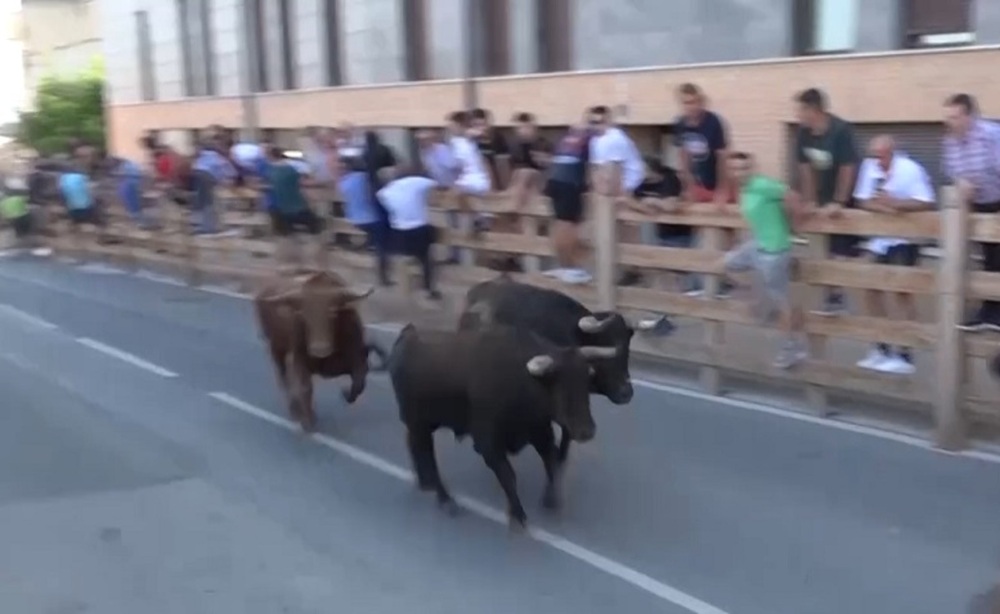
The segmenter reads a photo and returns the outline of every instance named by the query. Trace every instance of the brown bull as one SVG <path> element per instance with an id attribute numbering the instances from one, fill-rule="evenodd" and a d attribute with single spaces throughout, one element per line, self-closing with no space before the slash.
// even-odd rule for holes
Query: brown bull
<path id="1" fill-rule="evenodd" d="M 368 369 L 368 355 L 371 350 L 383 354 L 377 347 L 365 344 L 363 323 L 355 306 L 373 292 L 372 288 L 362 291 L 352 290 L 338 275 L 327 272 L 313 272 L 288 280 L 276 280 L 257 293 L 254 301 L 261 333 L 266 340 L 278 375 L 279 382 L 287 396 L 291 415 L 308 432 L 315 430 L 317 419 L 313 405 L 312 375 L 329 378 L 348 374 L 352 382 L 342 390 L 347 403 L 354 403 L 365 388 Z"/>

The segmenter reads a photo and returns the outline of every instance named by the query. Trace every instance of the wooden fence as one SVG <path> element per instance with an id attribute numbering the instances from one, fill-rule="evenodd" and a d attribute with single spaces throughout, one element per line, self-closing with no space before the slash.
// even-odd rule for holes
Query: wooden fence
<path id="1" fill-rule="evenodd" d="M 497 273 L 477 265 L 476 252 L 512 253 L 525 272 L 514 276 L 538 285 L 557 288 L 597 309 L 616 309 L 630 315 L 670 314 L 679 325 L 677 332 L 665 338 L 636 335 L 632 351 L 643 356 L 695 365 L 703 391 L 721 395 L 729 374 L 742 374 L 802 391 L 807 409 L 822 417 L 833 413 L 832 397 L 886 398 L 919 420 L 933 421 L 935 443 L 946 450 L 965 447 L 971 432 L 1000 426 L 1000 390 L 987 373 L 984 360 L 997 353 L 1000 335 L 963 333 L 957 328 L 966 313 L 966 299 L 1000 298 L 1000 274 L 969 270 L 970 242 L 1000 242 L 1000 223 L 996 216 L 971 214 L 945 190 L 938 211 L 892 216 L 849 210 L 837 219 L 815 217 L 802 226 L 803 245 L 797 246 L 796 296 L 807 303 L 806 327 L 812 356 L 806 363 L 785 372 L 770 365 L 778 339 L 755 325 L 744 300 L 715 298 L 728 230 L 739 230 L 743 224 L 737 210 L 721 211 L 712 204 L 686 206 L 682 212 L 652 217 L 617 207 L 600 195 L 589 196 L 587 225 L 594 281 L 586 285 L 568 285 L 539 273 L 552 251 L 545 229 L 551 217 L 549 204 L 541 196 L 514 214 L 507 198 L 498 194 L 475 201 L 475 209 L 516 217 L 518 232 L 487 232 L 475 237 L 444 222 L 450 199 L 443 196 L 435 214 L 443 247 L 462 248 L 461 264 L 439 267 L 439 282 L 446 295 L 445 308 L 453 312 L 461 305 L 458 299 L 470 284 L 494 277 Z M 202 238 L 192 235 L 185 213 L 173 203 L 159 202 L 153 210 L 165 227 L 157 231 L 135 230 L 112 206 L 112 222 L 105 230 L 72 232 L 65 221 L 54 222 L 53 248 L 58 252 L 109 259 L 125 267 L 164 265 L 181 272 L 192 285 L 209 277 L 251 281 L 273 274 L 275 246 L 266 215 L 247 206 L 248 194 L 226 192 L 220 201 L 226 205 L 225 225 L 241 229 L 238 237 Z M 938 244 L 940 256 L 911 267 L 826 259 L 828 235 L 835 234 L 905 237 Z M 916 295 L 921 318 L 914 322 L 861 315 L 862 300 L 851 300 L 852 314 L 829 318 L 808 310 L 818 308 L 824 287 L 843 287 L 852 299 L 868 288 Z M 913 376 L 886 374 L 854 366 L 876 341 L 914 348 L 918 372 Z M 699 241 L 693 249 L 658 247 L 627 240 L 638 224 L 660 222 L 697 227 Z M 329 253 L 331 267 L 358 280 L 372 276 L 373 258 L 367 253 L 333 248 Z M 699 298 L 663 288 L 671 270 L 704 274 L 706 291 Z M 397 288 L 382 291 L 414 297 L 418 272 L 412 265 L 396 262 Z M 618 284 L 622 268 L 640 269 L 648 283 L 643 286 L 623 286 Z M 347 235 L 361 234 L 343 220 L 334 220 L 326 232 Z M 325 212 L 332 195 L 316 193 L 317 208 Z"/>

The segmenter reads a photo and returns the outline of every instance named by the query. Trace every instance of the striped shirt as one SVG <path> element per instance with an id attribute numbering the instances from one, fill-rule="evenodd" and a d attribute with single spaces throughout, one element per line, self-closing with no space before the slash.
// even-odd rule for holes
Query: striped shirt
<path id="1" fill-rule="evenodd" d="M 971 182 L 975 189 L 972 201 L 980 204 L 1000 202 L 1000 125 L 977 118 L 964 138 L 948 135 L 943 142 L 943 170 L 946 177 L 953 182 L 963 179 Z"/>

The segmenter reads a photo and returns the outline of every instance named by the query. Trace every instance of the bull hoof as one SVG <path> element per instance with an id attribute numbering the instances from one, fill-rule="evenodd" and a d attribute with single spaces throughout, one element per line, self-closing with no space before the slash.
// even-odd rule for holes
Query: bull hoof
<path id="1" fill-rule="evenodd" d="M 558 510 L 561 506 L 561 499 L 557 491 L 553 488 L 546 488 L 542 498 L 542 506 L 547 510 L 553 511 Z"/>
<path id="2" fill-rule="evenodd" d="M 303 433 L 309 435 L 314 434 L 317 430 L 317 422 L 314 418 L 313 420 L 303 420 L 300 424 L 301 429 Z"/>
<path id="3" fill-rule="evenodd" d="M 433 483 L 421 481 L 418 479 L 415 484 L 418 490 L 422 492 L 430 492 L 436 490 L 436 486 Z"/>
<path id="4" fill-rule="evenodd" d="M 342 397 L 348 405 L 353 405 L 357 399 L 361 395 L 353 395 L 350 388 L 342 388 L 341 391 Z"/>
<path id="5" fill-rule="evenodd" d="M 443 501 L 439 503 L 439 507 L 450 517 L 458 517 L 461 513 L 461 509 L 459 505 L 454 500 L 448 499 L 450 500 Z"/>
<path id="6" fill-rule="evenodd" d="M 508 527 L 511 533 L 518 534 L 523 534 L 527 532 L 527 518 L 523 511 L 520 515 L 512 514 L 508 515 Z"/>

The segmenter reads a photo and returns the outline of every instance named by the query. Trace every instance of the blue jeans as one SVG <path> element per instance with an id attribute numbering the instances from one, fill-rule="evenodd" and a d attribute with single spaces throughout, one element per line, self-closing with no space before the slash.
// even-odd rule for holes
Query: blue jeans
<path id="1" fill-rule="evenodd" d="M 378 274 L 380 283 L 386 286 L 389 282 L 388 268 L 389 256 L 391 245 L 391 229 L 387 223 L 382 220 L 363 224 L 357 224 L 357 227 L 364 232 L 367 236 L 369 243 L 375 250 Z"/>
<path id="2" fill-rule="evenodd" d="M 127 212 L 133 220 L 142 226 L 147 224 L 147 221 L 142 210 L 142 179 L 137 177 L 126 177 L 120 183 L 118 189 L 118 194 Z"/>
<path id="3" fill-rule="evenodd" d="M 211 174 L 205 171 L 195 171 L 192 178 L 194 193 L 192 212 L 192 218 L 195 225 L 195 232 L 201 234 L 208 234 L 218 232 L 218 216 L 215 206 L 214 198 L 216 185 L 216 180 Z"/>
<path id="4" fill-rule="evenodd" d="M 657 225 L 653 223 L 643 223 L 640 228 L 642 243 L 649 245 L 656 245 L 664 247 L 668 247 L 689 249 L 696 246 L 696 237 L 694 234 L 687 236 L 674 236 L 663 238 L 658 235 Z M 684 292 L 689 292 L 699 290 L 703 288 L 701 277 L 692 273 L 677 272 L 683 275 L 683 282 L 682 288 Z"/>

